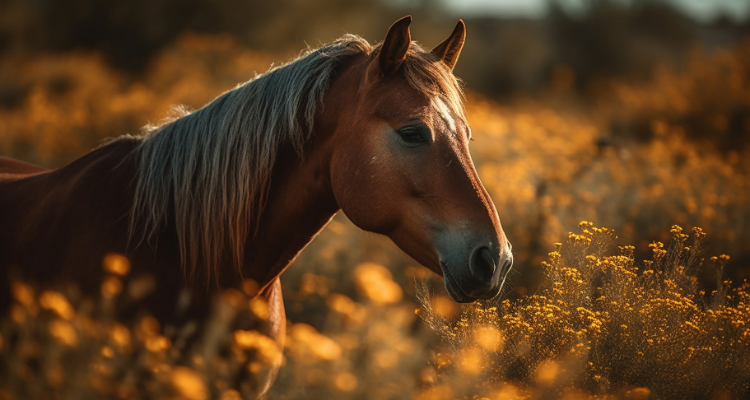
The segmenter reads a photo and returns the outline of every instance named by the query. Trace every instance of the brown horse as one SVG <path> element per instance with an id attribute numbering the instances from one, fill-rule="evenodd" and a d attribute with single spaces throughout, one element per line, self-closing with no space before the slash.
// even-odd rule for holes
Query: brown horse
<path id="1" fill-rule="evenodd" d="M 443 276 L 448 293 L 459 303 L 497 296 L 513 259 L 496 211 L 473 166 L 468 149 L 471 134 L 463 114 L 463 94 L 452 71 L 464 43 L 465 27 L 461 20 L 447 39 L 429 52 L 410 41 L 410 15 L 392 24 L 382 45 L 373 47 L 360 37 L 347 35 L 223 94 L 201 109 L 150 129 L 143 137 L 120 137 L 59 169 L 51 171 L 10 159 L 0 159 L 0 279 L 3 310 L 9 305 L 8 276 L 11 272 L 41 284 L 73 279 L 88 293 L 97 292 L 103 276 L 101 262 L 106 253 L 119 252 L 131 259 L 133 274 L 148 273 L 156 278 L 158 290 L 143 301 L 153 315 L 162 320 L 173 319 L 179 294 L 186 289 L 192 292 L 191 314 L 205 317 L 209 294 L 220 288 L 238 287 L 248 278 L 258 282 L 271 307 L 271 334 L 282 346 L 285 318 L 278 276 L 340 209 L 361 229 L 383 234 L 420 263 Z"/>

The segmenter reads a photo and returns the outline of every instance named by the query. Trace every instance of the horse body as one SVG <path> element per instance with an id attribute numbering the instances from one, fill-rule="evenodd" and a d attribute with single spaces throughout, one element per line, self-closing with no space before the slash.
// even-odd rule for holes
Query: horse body
<path id="1" fill-rule="evenodd" d="M 381 47 L 372 48 L 361 38 L 346 37 L 222 95 L 202 109 L 154 129 L 143 138 L 119 138 L 58 170 L 50 171 L 28 164 L 0 159 L 0 284 L 7 289 L 9 273 L 43 284 L 73 279 L 86 293 L 97 293 L 104 274 L 100 263 L 107 252 L 123 253 L 131 260 L 132 276 L 152 274 L 158 290 L 140 303 L 161 321 L 175 321 L 179 294 L 190 292 L 190 318 L 206 319 L 212 292 L 229 288 L 241 288 L 244 279 L 257 281 L 272 314 L 265 332 L 283 346 L 285 318 L 278 276 L 341 208 L 359 228 L 389 236 L 406 253 L 445 278 L 446 289 L 455 300 L 464 302 L 495 296 L 501 288 L 512 258 L 494 206 L 478 178 L 468 152 L 469 129 L 463 118 L 460 91 L 451 72 L 466 35 L 461 21 L 451 36 L 429 53 L 412 44 L 408 28 L 410 17 L 395 22 Z M 258 392 L 263 394 L 277 372 L 273 370 Z M 0 306 L 7 310 L 9 293 L 2 291 Z"/>
<path id="2" fill-rule="evenodd" d="M 163 324 L 180 325 L 190 320 L 202 323 L 208 319 L 211 308 L 210 302 L 219 286 L 206 286 L 206 281 L 187 282 L 182 272 L 174 222 L 169 223 L 156 240 L 155 246 L 129 246 L 128 219 L 134 196 L 132 185 L 122 184 L 134 180 L 137 161 L 131 156 L 141 139 L 123 138 L 114 141 L 59 169 L 52 171 L 6 158 L 0 167 L 0 284 L 9 289 L 9 278 L 20 278 L 45 287 L 74 282 L 83 293 L 97 294 L 105 274 L 102 263 L 105 254 L 113 252 L 126 254 L 133 266 L 129 276 L 138 277 L 147 274 L 152 277 L 158 290 L 148 295 L 137 304 L 119 310 L 118 318 L 128 319 L 145 309 Z M 273 276 L 258 295 L 266 300 L 272 318 L 257 328 L 283 348 L 286 321 L 279 279 Z M 224 269 L 221 278 L 221 288 L 242 288 L 242 277 L 233 269 Z M 279 369 L 268 370 L 269 376 L 260 378 L 256 393 L 263 394 L 269 387 Z M 188 315 L 180 315 L 180 296 L 185 289 L 191 291 Z M 259 258 L 267 262 L 271 253 L 280 254 L 273 246 L 254 248 Z M 0 292 L 0 310 L 7 310 L 11 300 L 9 290 L 5 289 Z M 282 248 L 281 241 L 275 247 Z"/>
<path id="3" fill-rule="evenodd" d="M 115 252 L 129 255 L 135 273 L 147 272 L 155 277 L 164 296 L 153 297 L 165 302 L 169 299 L 174 300 L 183 283 L 183 278 L 174 272 L 180 270 L 180 261 L 174 255 L 174 234 L 167 228 L 160 237 L 158 246 L 128 251 L 128 217 L 134 193 L 126 182 L 132 181 L 136 170 L 134 160 L 129 156 L 137 145 L 139 139 L 123 138 L 112 142 L 57 170 L 33 174 L 26 177 L 20 176 L 0 182 L 0 233 L 0 264 L 4 268 L 0 276 L 6 288 L 9 274 L 44 285 L 72 280 L 86 293 L 97 293 L 104 276 L 102 261 L 106 253 Z M 170 318 L 170 305 L 151 302 L 147 306 L 160 318 Z M 3 306 L 7 306 L 8 291 L 4 291 Z"/>

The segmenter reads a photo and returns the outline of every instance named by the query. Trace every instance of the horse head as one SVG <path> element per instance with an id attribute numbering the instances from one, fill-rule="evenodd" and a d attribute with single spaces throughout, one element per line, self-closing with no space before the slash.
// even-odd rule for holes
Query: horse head
<path id="1" fill-rule="evenodd" d="M 465 40 L 465 26 L 461 20 L 450 36 L 431 51 L 424 50 L 411 41 L 409 29 L 411 17 L 407 16 L 391 26 L 382 45 L 375 48 L 353 71 L 348 71 L 348 84 L 356 87 L 355 99 L 348 103 L 332 137 L 337 144 L 331 159 L 331 184 L 337 203 L 352 222 L 362 229 L 386 235 L 397 245 L 418 262 L 444 277 L 446 289 L 455 301 L 464 302 L 494 297 L 500 292 L 512 262 L 512 254 L 496 210 L 473 165 L 469 150 L 471 131 L 464 117 L 461 90 L 452 72 Z"/>

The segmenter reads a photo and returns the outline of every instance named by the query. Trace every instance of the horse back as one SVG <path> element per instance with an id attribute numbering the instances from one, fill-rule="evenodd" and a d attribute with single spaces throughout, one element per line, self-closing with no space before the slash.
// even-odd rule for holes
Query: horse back
<path id="1" fill-rule="evenodd" d="M 125 217 L 129 209 L 128 184 L 134 173 L 134 167 L 123 162 L 135 146 L 134 140 L 115 141 L 91 152 L 62 168 L 50 170 L 18 160 L 0 157 L 0 282 L 6 286 L 9 274 L 41 284 L 59 281 L 64 278 L 97 288 L 101 281 L 101 260 L 107 252 L 124 252 L 127 227 Z"/>
<path id="2" fill-rule="evenodd" d="M 98 296 L 102 282 L 106 275 L 101 263 L 108 253 L 123 253 L 131 262 L 131 272 L 128 279 L 149 274 L 154 280 L 158 290 L 142 300 L 153 316 L 160 320 L 176 319 L 175 308 L 180 294 L 187 286 L 193 299 L 190 312 L 194 317 L 204 314 L 209 306 L 209 280 L 196 274 L 192 284 L 187 282 L 182 268 L 174 220 L 171 216 L 155 241 L 130 240 L 130 219 L 138 167 L 136 151 L 141 139 L 121 138 L 97 149 L 59 169 L 48 171 L 30 164 L 8 159 L 3 160 L 3 171 L 13 171 L 14 178 L 0 181 L 0 311 L 10 301 L 8 288 L 11 279 L 18 279 L 43 287 L 63 287 L 72 281 L 86 296 Z M 241 279 L 226 276 L 224 280 L 241 283 Z M 228 270 L 227 275 L 236 274 L 235 270 Z"/>
<path id="3" fill-rule="evenodd" d="M 50 171 L 48 169 L 22 161 L 6 157 L 0 156 L 0 182 L 21 179 L 32 175 Z"/>

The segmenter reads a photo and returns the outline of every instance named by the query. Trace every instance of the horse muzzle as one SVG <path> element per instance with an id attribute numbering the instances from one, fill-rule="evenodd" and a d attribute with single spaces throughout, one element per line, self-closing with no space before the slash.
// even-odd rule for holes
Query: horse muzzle
<path id="1" fill-rule="evenodd" d="M 464 303 L 482 299 L 489 299 L 497 296 L 501 291 L 508 273 L 512 267 L 513 259 L 509 244 L 500 249 L 490 243 L 475 246 L 469 251 L 461 251 L 455 248 L 440 254 L 440 264 L 443 274 L 446 289 L 451 297 L 457 302 Z"/>

